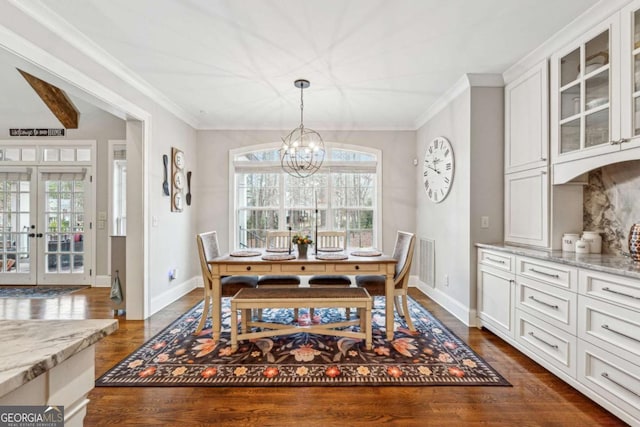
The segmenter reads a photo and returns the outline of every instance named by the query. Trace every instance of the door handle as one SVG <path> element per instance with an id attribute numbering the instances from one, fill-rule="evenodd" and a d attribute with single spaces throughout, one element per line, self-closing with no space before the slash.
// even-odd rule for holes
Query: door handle
<path id="1" fill-rule="evenodd" d="M 32 238 L 36 237 L 36 234 L 34 233 L 30 233 L 29 232 L 28 237 Z"/>
<path id="2" fill-rule="evenodd" d="M 41 238 L 43 237 L 43 233 L 38 233 L 37 232 L 36 237 Z"/>

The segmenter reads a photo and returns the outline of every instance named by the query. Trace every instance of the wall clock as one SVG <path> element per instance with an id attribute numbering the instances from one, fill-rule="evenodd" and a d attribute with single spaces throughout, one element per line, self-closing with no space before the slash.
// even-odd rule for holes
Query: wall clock
<path id="1" fill-rule="evenodd" d="M 453 150 L 449 141 L 443 137 L 435 137 L 428 145 L 425 151 L 423 168 L 423 178 L 425 191 L 430 200 L 436 203 L 440 203 L 447 197 L 452 185 L 455 170 Z"/>
<path id="2" fill-rule="evenodd" d="M 183 191 L 185 184 L 185 178 L 184 174 L 185 160 L 184 152 L 172 146 L 171 159 L 171 175 L 172 179 L 171 192 L 171 211 L 176 212 L 180 212 L 184 209 L 183 196 Z"/>

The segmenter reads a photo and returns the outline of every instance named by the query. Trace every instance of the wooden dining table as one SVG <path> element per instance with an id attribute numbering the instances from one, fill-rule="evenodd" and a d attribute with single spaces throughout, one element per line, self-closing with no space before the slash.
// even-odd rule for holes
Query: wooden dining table
<path id="1" fill-rule="evenodd" d="M 385 322 L 386 338 L 392 341 L 394 333 L 394 278 L 396 261 L 393 257 L 383 254 L 375 256 L 356 256 L 351 252 L 368 252 L 358 248 L 345 250 L 346 259 L 318 259 L 311 249 L 306 257 L 286 260 L 263 259 L 278 255 L 263 250 L 251 250 L 258 253 L 254 256 L 235 256 L 231 254 L 226 254 L 208 261 L 213 277 L 212 289 L 208 291 L 205 283 L 205 302 L 202 317 L 195 333 L 202 331 L 211 306 L 212 318 L 212 337 L 215 342 L 219 339 L 222 323 L 221 312 L 221 277 L 237 275 L 319 275 L 382 275 L 386 277 L 385 300 Z M 245 253 L 249 251 L 235 251 L 236 254 Z M 327 253 L 319 252 L 320 258 Z M 326 255 L 330 257 L 338 255 Z"/>

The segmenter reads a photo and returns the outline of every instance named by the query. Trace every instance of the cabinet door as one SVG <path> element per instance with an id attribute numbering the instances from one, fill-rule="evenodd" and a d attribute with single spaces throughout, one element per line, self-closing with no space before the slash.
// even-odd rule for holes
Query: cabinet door
<path id="1" fill-rule="evenodd" d="M 548 62 L 544 60 L 521 77 L 508 84 L 505 88 L 505 172 L 508 173 L 546 166 L 548 161 L 548 107 L 549 103 L 548 90 Z"/>
<path id="2" fill-rule="evenodd" d="M 547 247 L 549 242 L 549 214 L 548 210 L 549 190 L 547 168 L 541 168 L 505 175 L 505 241 L 509 242 L 543 247 Z"/>
<path id="3" fill-rule="evenodd" d="M 514 275 L 509 273 L 485 266 L 479 264 L 477 283 L 478 287 L 477 304 L 478 305 L 477 312 L 483 326 L 487 327 L 500 336 L 507 339 L 512 338 L 514 329 L 514 308 L 515 284 Z"/>
<path id="4" fill-rule="evenodd" d="M 553 163 L 560 163 L 620 150 L 618 146 L 611 142 L 620 140 L 620 94 L 619 15 L 616 14 L 592 29 L 575 43 L 551 56 L 551 142 Z"/>
<path id="5" fill-rule="evenodd" d="M 640 147 L 640 0 L 635 0 L 622 10 L 620 15 L 621 53 L 621 131 L 620 149 L 625 150 Z"/>

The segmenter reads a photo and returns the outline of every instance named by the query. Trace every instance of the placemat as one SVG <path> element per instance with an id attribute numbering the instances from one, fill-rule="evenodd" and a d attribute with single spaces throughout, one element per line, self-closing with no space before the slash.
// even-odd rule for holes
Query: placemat
<path id="1" fill-rule="evenodd" d="M 239 257 L 251 257 L 260 255 L 261 253 L 260 251 L 250 250 L 238 250 L 240 251 L 235 251 L 231 253 L 230 252 L 230 256 Z"/>
<path id="2" fill-rule="evenodd" d="M 377 250 L 357 250 L 351 252 L 351 255 L 355 256 L 366 257 L 381 256 L 382 254 L 383 253 Z"/>
<path id="3" fill-rule="evenodd" d="M 289 249 L 287 248 L 268 248 L 267 247 L 266 252 L 277 252 L 275 253 L 289 252 Z"/>
<path id="4" fill-rule="evenodd" d="M 294 259 L 297 257 L 293 254 L 266 254 L 262 256 L 262 260 L 266 260 L 281 261 Z"/>
<path id="5" fill-rule="evenodd" d="M 316 259 L 325 260 L 335 260 L 348 259 L 348 255 L 343 253 L 326 253 L 324 254 L 319 254 L 315 256 Z"/>
<path id="6" fill-rule="evenodd" d="M 321 252 L 340 252 L 344 250 L 344 248 L 338 247 L 321 247 L 323 248 L 318 248 L 318 251 Z"/>

